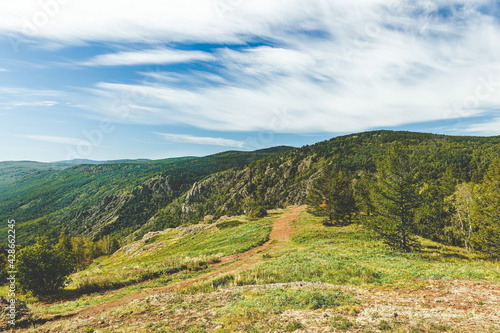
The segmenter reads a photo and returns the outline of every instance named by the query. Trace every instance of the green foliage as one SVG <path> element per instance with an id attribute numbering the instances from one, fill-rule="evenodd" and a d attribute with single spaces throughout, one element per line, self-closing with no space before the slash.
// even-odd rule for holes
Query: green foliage
<path id="1" fill-rule="evenodd" d="M 224 221 L 217 224 L 217 228 L 220 229 L 231 228 L 236 227 L 242 224 L 243 224 L 243 222 L 236 220 L 227 220 L 229 221 Z"/>
<path id="2" fill-rule="evenodd" d="M 267 211 L 264 207 L 260 206 L 253 208 L 248 215 L 249 217 L 254 218 L 262 218 L 268 215 Z"/>
<path id="3" fill-rule="evenodd" d="M 361 171 L 358 178 L 354 179 L 354 200 L 356 204 L 356 210 L 366 213 L 369 217 L 373 213 L 374 209 L 371 199 L 370 195 L 372 186 L 373 186 L 374 180 L 371 174 Z"/>
<path id="4" fill-rule="evenodd" d="M 352 215 L 355 209 L 355 203 L 351 177 L 347 176 L 345 172 L 341 171 L 336 164 L 331 165 L 327 165 L 323 170 L 322 176 L 315 180 L 310 188 L 306 202 L 309 207 L 309 212 L 316 216 L 324 216 L 328 217 L 328 222 L 332 224 L 335 223 L 342 225 L 351 223 Z"/>
<path id="5" fill-rule="evenodd" d="M 0 285 L 7 283 L 6 277 L 7 278 L 8 276 L 7 271 L 9 270 L 8 267 L 8 259 L 7 261 L 8 255 L 7 250 L 2 246 L 4 245 L 0 245 Z"/>
<path id="6" fill-rule="evenodd" d="M 432 182 L 424 184 L 420 189 L 421 203 L 421 207 L 417 210 L 416 219 L 416 224 L 417 234 L 423 237 L 444 243 L 454 243 L 454 240 L 450 234 L 449 226 L 453 213 L 452 203 L 445 199 L 453 193 L 453 182 L 448 182 L 444 176 L 442 179 Z"/>
<path id="7" fill-rule="evenodd" d="M 491 256 L 500 257 L 500 158 L 497 158 L 490 166 L 479 189 L 480 194 L 474 206 L 475 219 L 475 227 L 477 230 L 472 234 L 473 242 L 476 247 L 487 253 Z"/>
<path id="8" fill-rule="evenodd" d="M 368 225 L 384 239 L 387 244 L 394 248 L 407 252 L 418 246 L 415 237 L 417 231 L 416 218 L 415 220 L 417 209 L 422 205 L 422 198 L 419 192 L 422 184 L 419 178 L 417 161 L 415 157 L 408 148 L 397 143 L 392 145 L 383 162 L 379 164 L 379 170 L 377 186 L 373 189 L 373 201 L 376 208 L 376 218 L 369 220 Z"/>
<path id="9" fill-rule="evenodd" d="M 26 292 L 29 292 L 36 296 L 43 296 L 54 293 L 64 287 L 68 281 L 68 275 L 74 271 L 75 267 L 74 259 L 67 253 L 52 245 L 46 237 L 39 237 L 34 245 L 26 247 L 19 251 L 17 259 L 16 266 L 18 273 L 17 277 L 20 289 Z"/>
<path id="10" fill-rule="evenodd" d="M 199 158 L 189 157 L 143 162 L 111 162 L 99 165 L 53 166 L 33 166 L 28 162 L 6 162 L 0 165 L 0 220 L 15 219 L 18 232 L 17 242 L 21 245 L 32 244 L 38 235 L 44 235 L 53 240 L 57 239 L 61 231 L 76 236 L 86 236 L 96 241 L 106 235 L 125 237 L 140 227 L 158 212 L 190 189 L 193 184 L 213 173 L 233 168 L 240 168 L 254 161 L 291 150 L 291 147 L 277 147 L 253 152 L 243 152 L 231 151 Z M 168 223 L 175 227 L 184 222 L 179 214 L 171 214 L 157 228 L 162 231 Z M 11 173 L 15 181 L 1 184 L 2 172 L 6 178 Z M 16 170 L 29 168 L 37 170 L 23 173 L 23 177 L 19 177 Z M 0 226 L 0 239 L 7 239 L 5 226 Z M 15 163 L 14 167 L 7 163 Z"/>
<path id="11" fill-rule="evenodd" d="M 340 315 L 337 315 L 333 317 L 332 322 L 332 327 L 341 330 L 347 330 L 351 329 L 354 325 L 351 321 L 344 317 Z"/>
<path id="12" fill-rule="evenodd" d="M 450 243 L 464 247 L 468 251 L 473 250 L 471 237 L 475 228 L 472 226 L 476 223 L 474 222 L 473 207 L 477 200 L 477 186 L 473 183 L 461 183 L 456 186 L 454 193 L 445 199 L 451 207 L 450 223 L 444 230 L 445 234 L 450 235 Z"/>
<path id="13" fill-rule="evenodd" d="M 228 152 L 200 158 L 192 157 L 140 162 L 113 162 L 96 165 L 48 165 L 25 162 L 6 162 L 0 165 L 0 220 L 17 219 L 17 242 L 21 245 L 33 244 L 37 235 L 44 235 L 55 242 L 61 231 L 69 235 L 90 239 L 95 242 L 91 255 L 88 250 L 79 251 L 81 256 L 89 258 L 99 253 L 108 254 L 117 247 L 117 241 L 131 235 L 126 241 L 141 238 L 145 233 L 202 221 L 205 215 L 213 215 L 215 219 L 225 215 L 238 215 L 252 207 L 262 206 L 267 209 L 305 203 L 309 185 L 321 174 L 321 170 L 334 161 L 344 177 L 331 177 L 340 180 L 327 185 L 354 192 L 356 207 L 351 210 L 352 200 L 328 212 L 321 212 L 317 205 L 311 211 L 327 216 L 329 221 L 349 222 L 349 211 L 359 211 L 369 216 L 378 209 L 369 194 L 377 191 L 377 167 L 383 165 L 387 150 L 395 141 L 404 146 L 417 158 L 422 182 L 418 184 L 421 204 L 414 212 L 415 228 L 409 233 L 429 238 L 444 243 L 465 245 L 464 230 L 456 221 L 460 200 L 451 199 L 457 183 L 479 184 L 483 181 L 492 161 L 500 155 L 500 137 L 465 137 L 390 131 L 374 131 L 342 136 L 298 149 L 279 147 L 253 152 Z M 485 209 L 489 194 L 485 194 L 484 199 L 476 198 L 470 215 L 469 228 L 466 234 L 468 249 L 484 250 L 493 255 L 494 239 L 489 239 L 488 233 L 494 235 L 495 225 L 494 218 Z M 112 244 L 98 243 L 106 235 L 111 235 Z M 0 238 L 5 240 L 6 227 L 0 225 Z M 341 186 L 342 178 L 348 178 L 351 186 Z M 190 192 L 196 182 L 198 190 Z M 78 248 L 87 248 L 84 241 Z M 490 187 L 483 192 L 494 193 Z M 318 196 L 314 201 L 323 205 Z"/>

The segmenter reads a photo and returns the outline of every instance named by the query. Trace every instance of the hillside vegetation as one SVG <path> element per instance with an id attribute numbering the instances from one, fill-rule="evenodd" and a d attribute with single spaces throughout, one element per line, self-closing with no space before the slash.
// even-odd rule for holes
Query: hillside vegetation
<path id="1" fill-rule="evenodd" d="M 61 231 L 74 236 L 85 236 L 98 239 L 106 235 L 113 235 L 121 238 L 138 229 L 161 209 L 189 190 L 193 184 L 216 172 L 246 165 L 252 161 L 293 149 L 289 147 L 278 147 L 254 152 L 227 152 L 201 158 L 189 157 L 143 162 L 113 162 L 96 165 L 79 165 L 61 170 L 51 168 L 28 173 L 14 182 L 0 186 L 0 220 L 13 219 L 17 221 L 17 244 L 31 244 L 36 236 L 43 235 L 55 240 Z M 0 231 L 3 240 L 7 239 L 6 229 L 3 225 Z"/>
<path id="2" fill-rule="evenodd" d="M 31 319 L 25 330 L 31 332 L 260 332 L 266 331 L 291 332 L 421 332 L 499 332 L 500 265 L 486 256 L 421 238 L 422 247 L 417 252 L 406 254 L 390 249 L 371 232 L 356 222 L 347 226 L 324 226 L 321 218 L 310 214 L 302 207 L 292 206 L 284 210 L 272 210 L 267 218 L 257 219 L 240 216 L 148 234 L 111 255 L 96 259 L 90 266 L 72 275 L 72 281 L 65 291 L 44 303 L 28 298 Z"/>
<path id="3" fill-rule="evenodd" d="M 12 183 L 0 186 L 0 216 L 1 220 L 16 219 L 19 227 L 19 240 L 21 244 L 31 243 L 36 235 L 43 234 L 55 239 L 63 231 L 73 236 L 88 236 L 96 240 L 106 235 L 114 235 L 122 239 L 131 234 L 127 241 L 139 239 L 147 232 L 190 223 L 198 223 L 208 214 L 217 218 L 224 215 L 238 215 L 260 206 L 267 208 L 283 207 L 288 204 L 303 204 L 313 181 L 321 175 L 322 168 L 333 160 L 337 161 L 341 167 L 356 175 L 373 174 L 391 144 L 396 141 L 408 146 L 418 157 L 428 181 L 438 181 L 446 172 L 456 182 L 480 182 L 494 157 L 500 155 L 500 137 L 458 137 L 407 132 L 375 131 L 344 136 L 297 149 L 281 147 L 253 152 L 228 152 L 200 158 L 182 158 L 157 161 L 109 163 L 98 165 L 80 165 L 62 170 L 47 170 L 28 174 Z M 2 235 L 6 229 L 0 229 Z"/>

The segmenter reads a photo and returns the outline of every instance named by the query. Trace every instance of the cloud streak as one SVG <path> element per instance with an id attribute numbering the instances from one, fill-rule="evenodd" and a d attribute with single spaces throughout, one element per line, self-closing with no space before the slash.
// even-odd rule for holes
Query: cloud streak
<path id="1" fill-rule="evenodd" d="M 186 143 L 204 145 L 211 145 L 228 147 L 232 147 L 243 148 L 244 146 L 244 142 L 240 141 L 222 138 L 208 137 L 204 137 L 196 136 L 185 134 L 176 134 L 160 133 L 154 132 L 158 135 L 164 139 L 169 141 L 181 143 Z"/>
<path id="2" fill-rule="evenodd" d="M 18 137 L 39 141 L 53 143 L 79 146 L 77 145 L 84 146 L 93 146 L 93 144 L 86 140 L 79 139 L 68 137 L 53 136 L 41 135 L 18 135 Z"/>
<path id="3" fill-rule="evenodd" d="M 122 52 L 110 54 L 99 55 L 87 61 L 81 62 L 80 65 L 87 66 L 128 66 L 137 65 L 160 64 L 169 64 L 190 62 L 197 61 L 211 61 L 215 60 L 215 57 L 209 53 L 200 51 L 186 51 L 167 49 L 155 49 L 153 50 L 148 50 L 128 52 Z"/>

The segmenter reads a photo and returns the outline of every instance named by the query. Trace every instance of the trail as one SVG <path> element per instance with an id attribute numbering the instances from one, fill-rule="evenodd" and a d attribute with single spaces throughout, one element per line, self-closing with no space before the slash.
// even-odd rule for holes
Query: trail
<path id="1" fill-rule="evenodd" d="M 218 263 L 211 266 L 215 270 L 196 277 L 184 280 L 162 288 L 152 289 L 146 292 L 132 295 L 113 301 L 88 307 L 72 315 L 93 317 L 98 315 L 99 313 L 121 305 L 129 303 L 134 300 L 144 298 L 152 294 L 169 293 L 176 292 L 196 283 L 201 281 L 207 282 L 223 274 L 236 274 L 254 267 L 262 258 L 260 253 L 271 248 L 287 246 L 283 242 L 287 241 L 290 237 L 292 233 L 291 221 L 299 219 L 299 214 L 304 210 L 306 206 L 297 206 L 288 209 L 279 217 L 274 221 L 272 230 L 270 234 L 270 239 L 265 243 L 242 253 L 225 257 Z"/>

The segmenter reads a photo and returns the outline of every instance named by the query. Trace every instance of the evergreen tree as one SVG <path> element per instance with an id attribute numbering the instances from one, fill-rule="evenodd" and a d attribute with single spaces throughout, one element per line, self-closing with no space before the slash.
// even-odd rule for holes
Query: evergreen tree
<path id="1" fill-rule="evenodd" d="M 358 179 L 356 179 L 354 189 L 354 196 L 356 204 L 356 210 L 366 213 L 369 217 L 373 212 L 374 208 L 370 197 L 371 188 L 373 179 L 370 175 L 364 172 L 361 172 Z"/>
<path id="2" fill-rule="evenodd" d="M 382 237 L 388 245 L 401 250 L 408 253 L 412 248 L 418 247 L 418 243 L 415 238 L 417 232 L 416 219 L 416 211 L 421 205 L 422 200 L 419 192 L 421 185 L 419 178 L 417 161 L 407 148 L 398 143 L 394 143 L 391 147 L 388 152 L 385 159 L 378 165 L 378 181 L 372 192 L 372 199 L 376 212 L 376 217 L 367 221 L 368 225 Z"/>
<path id="3" fill-rule="evenodd" d="M 488 170 L 480 187 L 479 195 L 474 207 L 474 214 L 477 214 L 477 218 L 474 218 L 476 231 L 473 235 L 473 243 L 479 248 L 493 257 L 500 257 L 500 157 L 493 161 Z"/>
<path id="4" fill-rule="evenodd" d="M 427 181 L 420 190 L 422 200 L 422 204 L 417 213 L 417 220 L 418 234 L 423 237 L 431 239 L 438 242 L 446 242 L 450 243 L 450 235 L 447 233 L 453 211 L 452 204 L 445 198 L 452 194 L 454 190 L 454 181 L 451 172 L 447 171 L 438 179 L 432 182 L 432 177 L 428 174 L 423 177 Z"/>
<path id="5" fill-rule="evenodd" d="M 347 224 L 351 222 L 352 216 L 355 210 L 355 203 L 352 182 L 351 178 L 347 176 L 345 172 L 340 170 L 337 165 L 333 164 L 325 166 L 321 177 L 314 181 L 309 190 L 306 202 L 309 207 L 309 212 L 317 216 L 326 216 L 329 224 L 336 222 L 339 224 Z"/>

